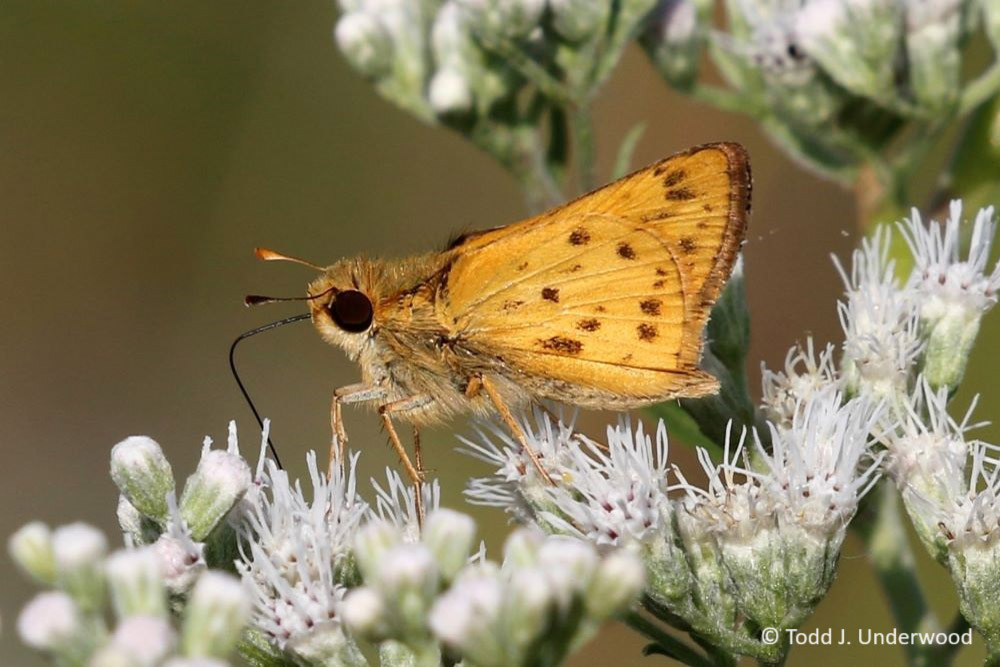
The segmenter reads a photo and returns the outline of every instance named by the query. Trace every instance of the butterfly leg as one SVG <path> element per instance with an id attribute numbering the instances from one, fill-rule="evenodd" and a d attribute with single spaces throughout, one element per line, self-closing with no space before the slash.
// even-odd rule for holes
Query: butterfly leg
<path id="1" fill-rule="evenodd" d="M 423 496 L 423 490 L 424 474 L 419 439 L 419 432 L 414 427 L 414 445 L 416 465 L 412 462 L 405 449 L 391 419 L 391 413 L 400 413 L 424 407 L 433 400 L 429 395 L 418 395 L 381 405 L 378 409 L 391 444 L 401 462 L 405 471 L 415 488 L 415 504 L 417 512 L 418 521 L 421 525 L 424 517 Z"/>
<path id="2" fill-rule="evenodd" d="M 342 462 L 344 458 L 347 440 L 346 432 L 343 425 L 341 405 L 381 399 L 385 397 L 386 389 L 379 387 L 375 387 L 361 383 L 356 383 L 336 389 L 333 393 L 330 416 L 332 437 L 329 455 L 328 474 L 332 474 L 334 464 L 338 461 Z"/>
<path id="3" fill-rule="evenodd" d="M 487 376 L 479 376 L 478 381 L 479 385 L 486 393 L 497 410 L 501 418 L 521 445 L 523 450 L 529 457 L 542 478 L 551 485 L 554 485 L 554 481 L 542 465 L 538 454 L 529 444 L 521 427 L 514 418 L 510 410 L 502 398 L 493 382 Z"/>

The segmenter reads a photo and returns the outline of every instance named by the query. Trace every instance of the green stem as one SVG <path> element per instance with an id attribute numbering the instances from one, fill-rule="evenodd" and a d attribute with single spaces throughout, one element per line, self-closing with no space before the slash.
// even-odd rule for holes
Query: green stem
<path id="1" fill-rule="evenodd" d="M 693 667 L 715 667 L 712 661 L 679 639 L 669 634 L 660 626 L 637 612 L 633 611 L 626 614 L 622 620 L 631 628 L 656 644 L 665 651 L 667 655 L 671 656 Z"/>
<path id="2" fill-rule="evenodd" d="M 958 115 L 964 115 L 970 112 L 989 99 L 1000 90 L 1000 61 L 993 63 L 985 72 L 965 86 L 958 103 Z"/>
<path id="3" fill-rule="evenodd" d="M 870 558 L 876 575 L 888 600 L 896 625 L 900 632 L 939 632 L 940 624 L 925 600 L 915 567 L 915 560 L 900 515 L 898 494 L 894 486 L 887 481 L 883 481 L 875 492 L 877 496 L 874 509 L 877 513 L 874 522 L 859 525 L 859 530 L 868 547 Z M 921 667 L 941 664 L 935 662 L 933 652 L 930 647 L 917 644 L 905 646 L 908 664 Z"/>
<path id="4" fill-rule="evenodd" d="M 573 115 L 574 121 L 574 134 L 575 156 L 577 166 L 580 189 L 585 193 L 595 189 L 595 155 L 594 132 L 592 120 L 588 106 L 584 104 L 576 108 Z"/>

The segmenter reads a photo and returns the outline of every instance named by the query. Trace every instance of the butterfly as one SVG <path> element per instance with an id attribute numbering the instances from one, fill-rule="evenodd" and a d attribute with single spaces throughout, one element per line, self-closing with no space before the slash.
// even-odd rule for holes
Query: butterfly
<path id="1" fill-rule="evenodd" d="M 260 248 L 261 259 L 295 261 L 321 271 L 308 287 L 309 316 L 322 339 L 339 348 L 360 365 L 361 381 L 335 390 L 331 408 L 331 426 L 340 449 L 346 441 L 341 406 L 361 402 L 375 406 L 409 477 L 418 485 L 424 479 L 416 427 L 441 422 L 459 414 L 500 415 L 546 480 L 549 474 L 529 446 L 513 412 L 530 404 L 549 399 L 586 408 L 625 410 L 677 398 L 709 395 L 719 390 L 716 379 L 698 367 L 703 348 L 703 332 L 712 307 L 732 271 L 745 236 L 751 193 L 750 163 L 745 149 L 737 143 L 712 143 L 675 154 L 554 209 L 510 225 L 458 236 L 443 250 L 405 259 L 347 258 L 325 267 Z M 394 427 L 394 417 L 414 424 L 416 461 L 411 461 Z"/>

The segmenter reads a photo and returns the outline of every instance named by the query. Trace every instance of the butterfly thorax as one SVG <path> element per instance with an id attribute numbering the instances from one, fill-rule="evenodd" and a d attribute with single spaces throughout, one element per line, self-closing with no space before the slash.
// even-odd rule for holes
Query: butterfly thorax
<path id="1" fill-rule="evenodd" d="M 360 366 L 362 383 L 386 388 L 385 402 L 390 402 L 418 395 L 433 395 L 435 399 L 435 410 L 414 416 L 419 421 L 433 421 L 464 410 L 464 388 L 468 380 L 457 362 L 451 331 L 439 319 L 435 305 L 448 260 L 446 255 L 435 254 L 404 260 L 348 259 L 331 266 L 309 286 L 309 294 L 332 293 L 311 301 L 313 322 L 324 340 L 343 349 L 346 355 Z M 338 326 L 331 316 L 329 307 L 335 291 L 358 290 L 370 299 L 374 311 L 371 327 L 362 332 L 349 332 Z"/>

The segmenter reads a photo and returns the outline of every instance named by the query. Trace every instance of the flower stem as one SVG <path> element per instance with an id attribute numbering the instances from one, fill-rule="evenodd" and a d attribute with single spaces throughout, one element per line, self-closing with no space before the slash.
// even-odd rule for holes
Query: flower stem
<path id="1" fill-rule="evenodd" d="M 625 615 L 622 620 L 631 628 L 653 642 L 665 654 L 693 667 L 716 667 L 712 661 L 679 639 L 669 634 L 661 627 L 638 612 L 632 611 Z"/>
<path id="2" fill-rule="evenodd" d="M 588 192 L 594 189 L 595 181 L 594 167 L 595 157 L 594 130 L 589 108 L 584 104 L 575 109 L 573 116 L 574 120 L 575 155 L 581 192 Z"/>
<path id="3" fill-rule="evenodd" d="M 860 532 L 868 547 L 870 559 L 878 579 L 887 597 L 896 625 L 900 632 L 939 632 L 940 625 L 935 615 L 928 605 L 915 570 L 915 560 L 900 516 L 898 493 L 891 483 L 884 481 L 876 491 L 876 517 L 873 522 L 865 524 L 858 523 Z M 916 643 L 905 646 L 908 665 L 940 665 L 930 648 Z"/>

